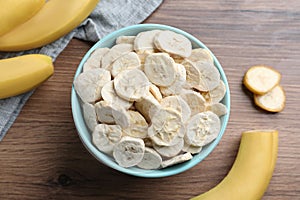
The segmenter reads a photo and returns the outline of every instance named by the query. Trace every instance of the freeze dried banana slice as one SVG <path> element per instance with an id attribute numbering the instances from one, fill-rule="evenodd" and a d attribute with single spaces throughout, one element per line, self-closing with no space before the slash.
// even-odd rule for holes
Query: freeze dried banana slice
<path id="1" fill-rule="evenodd" d="M 118 58 L 124 54 L 128 53 L 133 51 L 133 45 L 131 44 L 127 44 L 123 43 L 125 44 L 118 44 L 113 46 L 103 57 L 101 61 L 101 67 L 110 71 L 111 71 L 111 66 L 114 61 Z"/>
<path id="2" fill-rule="evenodd" d="M 220 117 L 226 114 L 227 114 L 228 111 L 227 110 L 226 106 L 224 104 L 220 103 L 212 103 L 214 104 L 209 104 L 207 105 L 207 109 L 205 110 L 211 111 L 216 114 L 216 115 Z"/>
<path id="3" fill-rule="evenodd" d="M 179 112 L 182 118 L 182 120 L 184 123 L 190 118 L 191 114 L 191 110 L 189 106 L 185 100 L 183 100 L 183 98 L 177 95 L 173 96 L 168 96 L 162 99 L 161 104 L 161 106 L 167 108 L 171 108 Z"/>
<path id="4" fill-rule="evenodd" d="M 162 146 L 170 146 L 174 145 L 178 142 L 178 138 L 182 138 L 184 135 L 184 126 L 182 122 L 180 114 L 176 111 L 172 109 L 168 108 L 162 108 L 155 113 L 151 119 L 151 125 L 148 129 L 148 135 L 152 140 L 155 144 Z"/>
<path id="5" fill-rule="evenodd" d="M 196 154 L 201 152 L 202 150 L 202 146 L 198 146 L 190 145 L 185 142 L 184 141 L 184 145 L 182 149 L 183 152 L 188 152 L 192 154 Z"/>
<path id="6" fill-rule="evenodd" d="M 80 97 L 83 102 L 93 103 L 101 98 L 101 90 L 104 85 L 111 80 L 111 76 L 110 72 L 104 69 L 100 68 L 96 69 L 89 70 L 79 74 L 74 81 L 74 87 L 77 93 Z"/>
<path id="7" fill-rule="evenodd" d="M 178 138 L 178 142 L 175 144 L 171 146 L 162 146 L 158 145 L 155 143 L 153 143 L 153 148 L 161 155 L 165 157 L 171 157 L 175 156 L 180 153 L 184 145 L 184 139 L 182 138 Z"/>
<path id="8" fill-rule="evenodd" d="M 206 62 L 196 62 L 195 64 L 200 73 L 200 82 L 198 85 L 194 85 L 193 87 L 198 90 L 201 91 L 210 91 L 214 89 L 219 85 L 220 79 L 220 74 L 218 70 L 212 63 Z"/>
<path id="9" fill-rule="evenodd" d="M 87 60 L 83 66 L 83 72 L 87 71 L 88 70 L 97 68 L 101 68 L 101 60 L 104 55 L 109 51 L 109 48 L 99 48 L 97 49 L 96 49 L 92 52 L 90 56 Z"/>
<path id="10" fill-rule="evenodd" d="M 159 88 L 155 85 L 153 84 L 151 84 L 149 88 L 149 92 L 152 94 L 154 98 L 160 102 L 162 99 L 163 98 Z"/>
<path id="11" fill-rule="evenodd" d="M 144 69 L 145 74 L 146 74 L 150 81 L 158 86 L 162 86 L 165 87 L 169 86 L 175 81 L 176 75 L 176 65 L 173 59 L 166 53 L 155 53 L 148 55 L 145 60 Z"/>
<path id="12" fill-rule="evenodd" d="M 188 57 L 191 55 L 192 47 L 190 40 L 184 36 L 180 34 L 171 31 L 165 30 L 167 31 L 162 31 L 157 34 L 154 39 L 154 43 L 157 48 L 162 51 L 170 54 L 175 55 L 182 57 Z"/>
<path id="13" fill-rule="evenodd" d="M 206 100 L 208 102 L 211 104 L 214 104 L 220 102 L 224 97 L 226 93 L 226 87 L 223 81 L 222 80 L 218 83 L 220 84 L 214 89 L 208 92 L 203 92 L 202 95 Z"/>
<path id="14" fill-rule="evenodd" d="M 168 87 L 160 87 L 161 93 L 165 96 L 176 95 L 180 94 L 182 90 L 184 85 L 186 82 L 186 71 L 185 67 L 181 64 L 176 64 L 176 77 L 174 82 Z"/>
<path id="15" fill-rule="evenodd" d="M 134 39 L 135 41 L 136 36 L 119 36 L 116 40 L 116 44 L 120 44 L 125 43 L 130 44 L 134 44 Z"/>
<path id="16" fill-rule="evenodd" d="M 122 135 L 122 131 L 120 126 L 118 125 L 112 125 L 102 124 L 98 124 L 95 128 L 92 134 L 92 140 L 95 146 L 101 151 L 110 155 L 112 154 L 115 144 L 119 142 L 121 139 Z"/>
<path id="17" fill-rule="evenodd" d="M 126 134 L 126 135 L 138 138 L 146 138 L 148 134 L 147 129 L 148 131 L 148 124 L 145 119 L 139 112 L 130 110 L 128 111 L 130 118 L 130 123 L 129 127 L 123 130 L 124 134 Z"/>
<path id="18" fill-rule="evenodd" d="M 205 62 L 214 63 L 214 60 L 209 50 L 201 48 L 195 48 L 197 49 L 192 49 L 191 54 L 188 58 L 185 58 L 193 62 L 199 62 L 197 61 Z"/>
<path id="19" fill-rule="evenodd" d="M 145 147 L 144 155 L 142 160 L 137 166 L 143 169 L 147 169 L 151 170 L 152 169 L 156 169 L 160 168 L 162 162 L 162 158 L 161 157 L 156 151 L 151 148 Z"/>
<path id="20" fill-rule="evenodd" d="M 152 30 L 150 31 L 140 32 L 136 37 L 134 41 L 134 50 L 139 54 L 149 53 L 153 53 L 154 52 L 156 48 L 153 41 L 154 41 L 154 37 L 155 37 L 157 33 L 162 32 L 159 30 Z"/>
<path id="21" fill-rule="evenodd" d="M 261 95 L 254 95 L 254 101 L 256 105 L 265 110 L 271 112 L 279 112 L 283 110 L 285 106 L 286 98 L 285 93 L 283 89 L 280 85 L 278 85 L 265 94 Z"/>
<path id="22" fill-rule="evenodd" d="M 161 107 L 160 103 L 155 99 L 153 95 L 148 95 L 144 97 L 139 101 L 135 103 L 135 105 L 136 110 L 137 110 L 144 116 L 148 123 L 149 122 L 150 124 L 152 116 L 158 111 Z"/>
<path id="23" fill-rule="evenodd" d="M 204 98 L 200 93 L 190 90 L 185 90 L 180 96 L 188 105 L 190 109 L 191 113 L 191 117 L 192 116 L 200 112 L 206 111 L 205 110 L 205 104 L 206 102 Z"/>
<path id="24" fill-rule="evenodd" d="M 130 122 L 130 117 L 127 111 L 122 107 L 115 104 L 113 106 L 111 103 L 104 101 L 100 101 L 95 104 L 95 107 L 98 120 L 103 123 L 110 124 L 115 124 L 119 125 L 123 128 L 127 128 L 129 126 Z"/>
<path id="25" fill-rule="evenodd" d="M 124 109 L 129 109 L 133 104 L 134 103 L 126 100 L 123 100 L 125 99 L 119 97 L 115 91 L 114 86 L 114 81 L 112 80 L 104 85 L 101 91 L 101 95 L 104 101 L 108 102 L 112 105 L 116 105 L 126 108 Z"/>
<path id="26" fill-rule="evenodd" d="M 218 135 L 220 131 L 220 129 L 221 123 L 219 118 L 217 115 L 210 111 L 204 111 L 206 112 L 199 113 L 195 115 L 187 122 L 186 131 L 185 138 L 184 136 L 185 141 L 188 145 L 199 146 L 203 146 L 209 143 L 215 139 Z"/>
<path id="27" fill-rule="evenodd" d="M 129 136 L 124 136 L 115 146 L 113 150 L 113 156 L 116 161 L 120 166 L 125 167 L 131 167 L 136 165 L 141 162 L 144 156 L 145 146 L 145 145 L 142 139 L 138 138 L 134 138 Z"/>
<path id="28" fill-rule="evenodd" d="M 278 71 L 271 67 L 260 65 L 262 66 L 254 66 L 249 68 L 244 77 L 243 82 L 246 87 L 252 92 L 256 94 L 260 94 L 261 95 L 269 91 L 277 85 L 279 84 L 281 78 L 281 74 Z"/>
<path id="29" fill-rule="evenodd" d="M 187 161 L 192 159 L 193 157 L 191 153 L 187 152 L 187 153 L 179 155 L 176 156 L 168 160 L 163 161 L 161 165 L 162 167 L 163 168 L 164 168 L 177 164 Z"/>
<path id="30" fill-rule="evenodd" d="M 87 103 L 83 103 L 82 105 L 83 115 L 85 122 L 90 131 L 93 131 L 97 125 L 98 123 L 95 109 L 94 105 Z"/>
<path id="31" fill-rule="evenodd" d="M 200 78 L 201 76 L 199 69 L 196 67 L 195 63 L 192 62 L 188 60 L 184 60 L 181 64 L 185 67 L 186 71 L 186 86 L 190 88 L 194 87 L 200 84 L 201 82 Z"/>
<path id="32" fill-rule="evenodd" d="M 141 67 L 141 63 L 139 58 L 137 54 L 133 52 L 129 52 L 129 53 L 123 55 L 118 58 L 112 63 L 111 68 L 111 73 L 113 77 L 115 77 L 122 71 L 129 69 L 140 69 Z"/>
<path id="33" fill-rule="evenodd" d="M 131 69 L 133 70 L 125 70 L 121 72 L 115 77 L 114 82 L 114 87 L 116 91 L 117 94 L 122 98 L 129 101 L 136 101 L 141 100 L 142 97 L 146 96 L 149 91 L 149 86 L 150 84 L 148 79 L 146 75 L 140 70 L 136 69 Z"/>

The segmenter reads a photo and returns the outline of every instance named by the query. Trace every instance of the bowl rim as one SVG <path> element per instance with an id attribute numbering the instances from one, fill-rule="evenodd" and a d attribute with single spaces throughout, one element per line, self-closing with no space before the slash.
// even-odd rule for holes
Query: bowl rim
<path id="1" fill-rule="evenodd" d="M 180 29 L 171 26 L 160 24 L 150 24 L 146 23 L 144 24 L 139 24 L 125 27 L 108 34 L 97 42 L 90 48 L 82 59 L 78 67 L 74 76 L 74 80 L 82 71 L 83 65 L 93 51 L 104 43 L 109 40 L 114 40 L 119 36 L 124 35 L 124 32 L 129 32 L 137 29 L 141 29 L 138 32 L 157 29 L 174 31 L 175 32 L 183 35 L 189 39 L 192 43 L 200 47 L 208 50 L 211 54 L 214 60 L 214 63 L 220 73 L 221 79 L 223 80 L 226 87 L 226 93 L 222 101 L 225 102 L 225 107 L 226 105 L 228 111 L 226 115 L 222 116 L 222 125 L 219 134 L 216 139 L 209 144 L 204 147 L 206 148 L 205 152 L 197 157 L 195 156 L 190 160 L 186 162 L 173 166 L 164 169 L 152 170 L 140 170 L 129 168 L 124 168 L 120 166 L 106 155 L 98 150 L 92 143 L 88 137 L 83 133 L 87 131 L 87 128 L 83 120 L 79 99 L 72 83 L 71 96 L 71 104 L 72 114 L 76 129 L 80 139 L 87 150 L 98 160 L 103 164 L 118 171 L 131 175 L 139 177 L 148 178 L 158 178 L 165 177 L 178 174 L 183 172 L 193 167 L 198 164 L 203 160 L 213 151 L 220 141 L 223 136 L 227 126 L 229 120 L 230 112 L 230 91 L 227 78 L 225 73 L 221 65 L 218 60 L 212 52 L 198 39 L 192 35 Z"/>

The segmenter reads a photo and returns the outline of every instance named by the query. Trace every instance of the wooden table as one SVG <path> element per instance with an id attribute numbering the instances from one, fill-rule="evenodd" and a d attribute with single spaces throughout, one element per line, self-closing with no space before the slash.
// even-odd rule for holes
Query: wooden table
<path id="1" fill-rule="evenodd" d="M 241 132 L 246 130 L 266 128 L 279 130 L 279 148 L 277 164 L 270 184 L 264 196 L 264 200 L 300 199 L 300 136 L 299 132 L 300 108 L 299 104 L 300 92 L 299 80 L 300 72 L 300 1 L 296 0 L 276 1 L 262 0 L 264 1 L 252 0 L 247 1 L 233 0 L 226 1 L 194 0 L 183 1 L 175 0 L 167 0 L 144 22 L 166 24 L 180 28 L 190 33 L 201 40 L 215 53 L 222 65 L 229 81 L 231 92 L 231 114 L 228 127 L 223 138 L 217 147 L 202 163 L 183 173 L 170 177 L 158 179 L 144 179 L 122 174 L 103 165 L 88 153 L 82 144 L 78 136 L 73 122 L 70 103 L 70 94 L 73 77 L 76 69 L 82 57 L 92 44 L 74 39 L 55 61 L 55 74 L 45 83 L 37 89 L 25 106 L 14 124 L 0 144 L 0 199 L 156 199 L 186 199 L 209 190 L 223 179 L 233 164 L 239 145 Z M 255 106 L 249 94 L 242 85 L 242 79 L 245 72 L 251 65 L 263 64 L 272 66 L 282 73 L 282 79 L 281 83 L 285 90 L 287 98 L 286 107 L 283 112 L 275 114 L 266 113 Z"/>

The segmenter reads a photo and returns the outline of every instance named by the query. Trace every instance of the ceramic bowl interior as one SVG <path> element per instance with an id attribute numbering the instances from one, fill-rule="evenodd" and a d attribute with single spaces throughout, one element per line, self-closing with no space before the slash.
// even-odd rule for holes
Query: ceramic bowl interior
<path id="1" fill-rule="evenodd" d="M 91 135 L 84 121 L 79 98 L 76 94 L 74 87 L 72 88 L 71 97 L 72 112 L 75 125 L 82 142 L 89 152 L 98 160 L 104 164 L 114 169 L 127 174 L 137 176 L 139 177 L 156 178 L 164 177 L 174 175 L 185 171 L 193 167 L 198 164 L 210 154 L 220 141 L 225 131 L 228 122 L 230 110 L 230 93 L 227 78 L 217 58 L 212 54 L 214 59 L 214 63 L 220 73 L 221 77 L 225 84 L 227 91 L 222 101 L 222 103 L 228 108 L 228 114 L 221 117 L 221 129 L 217 138 L 212 142 L 204 147 L 202 151 L 196 155 L 189 161 L 166 168 L 155 170 L 146 170 L 135 167 L 128 168 L 124 168 L 118 165 L 112 158 L 101 152 L 94 146 L 91 139 Z M 183 35 L 189 39 L 192 43 L 193 48 L 204 48 L 209 50 L 201 41 L 188 33 L 177 28 L 158 24 L 142 24 L 126 27 L 118 30 L 106 36 L 95 44 L 86 54 L 81 61 L 74 77 L 75 79 L 82 71 L 83 65 L 93 51 L 97 48 L 108 47 L 112 47 L 115 43 L 117 37 L 127 35 L 136 35 L 140 32 L 157 29 L 162 30 L 170 30 Z"/>

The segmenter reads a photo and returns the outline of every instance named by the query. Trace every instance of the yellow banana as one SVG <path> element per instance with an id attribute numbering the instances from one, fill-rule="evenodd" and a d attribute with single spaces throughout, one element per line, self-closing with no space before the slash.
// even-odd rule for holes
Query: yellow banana
<path id="1" fill-rule="evenodd" d="M 278 132 L 275 130 L 255 130 L 251 131 L 243 132 L 238 154 L 232 168 L 228 174 L 217 186 L 205 193 L 195 197 L 191 200 L 257 200 L 261 199 L 264 193 L 267 188 L 273 173 L 277 157 L 278 141 Z"/>
<path id="2" fill-rule="evenodd" d="M 25 55 L 7 59 L 0 60 L 0 99 L 9 97 L 17 95 L 25 92 L 37 87 L 46 80 L 53 74 L 54 70 L 51 57 L 45 55 L 37 54 L 31 54 L 29 55 Z"/>
<path id="3" fill-rule="evenodd" d="M 15 51 L 26 50 L 36 48 L 50 43 L 56 40 L 69 32 L 76 27 L 90 14 L 97 4 L 99 0 L 49 0 L 36 15 L 24 23 L 16 27 L 11 31 L 0 38 L 0 51 Z"/>
<path id="4" fill-rule="evenodd" d="M 0 36 L 3 35 L 11 30 L 15 27 L 27 21 L 39 11 L 45 3 L 45 0 L 0 0 Z"/>

